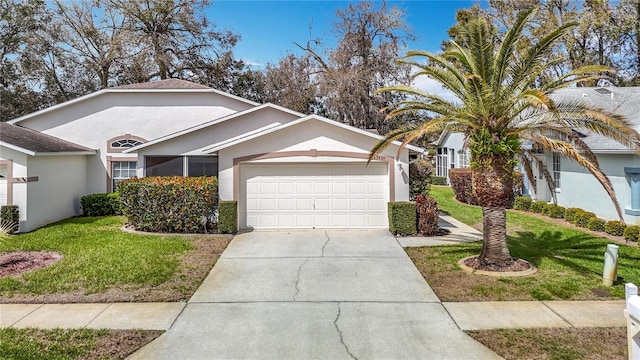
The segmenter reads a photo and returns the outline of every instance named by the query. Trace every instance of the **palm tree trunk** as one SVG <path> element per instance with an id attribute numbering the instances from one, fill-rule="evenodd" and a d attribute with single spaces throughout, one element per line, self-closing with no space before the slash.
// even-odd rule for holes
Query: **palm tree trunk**
<path id="1" fill-rule="evenodd" d="M 479 259 L 480 264 L 485 265 L 494 264 L 500 266 L 507 266 L 513 263 L 507 244 L 506 237 L 506 209 L 503 207 L 483 207 L 483 245 Z"/>
<path id="2" fill-rule="evenodd" d="M 513 263 L 507 244 L 506 231 L 506 207 L 511 203 L 513 196 L 513 170 L 509 171 L 508 158 L 494 157 L 480 158 L 478 163 L 487 165 L 473 169 L 472 176 L 472 189 L 478 205 L 482 206 L 483 214 L 483 247 L 479 259 L 480 264 L 487 265 L 507 266 Z"/>

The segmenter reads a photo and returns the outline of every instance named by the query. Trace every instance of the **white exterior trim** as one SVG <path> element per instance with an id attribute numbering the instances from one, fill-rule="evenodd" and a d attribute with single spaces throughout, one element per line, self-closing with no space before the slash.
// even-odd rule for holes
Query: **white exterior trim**
<path id="1" fill-rule="evenodd" d="M 248 133 L 226 141 L 221 142 L 203 150 L 204 152 L 211 153 L 257 138 L 311 120 L 315 120 L 319 121 L 354 132 L 379 140 L 385 139 L 384 137 L 379 135 L 332 120 L 315 115 L 310 115 L 300 119 L 284 124 L 272 127 L 268 127 L 263 130 L 259 129 L 253 132 Z M 405 148 L 422 154 L 426 149 L 411 145 L 406 145 Z M 401 146 L 401 143 L 397 141 L 393 141 L 392 144 L 399 146 Z"/>

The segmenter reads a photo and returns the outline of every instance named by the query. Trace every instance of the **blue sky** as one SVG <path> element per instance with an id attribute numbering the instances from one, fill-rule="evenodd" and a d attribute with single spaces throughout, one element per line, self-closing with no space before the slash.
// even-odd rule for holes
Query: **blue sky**
<path id="1" fill-rule="evenodd" d="M 324 39 L 332 38 L 331 29 L 335 20 L 335 11 L 348 7 L 349 1 L 343 0 L 221 0 L 214 0 L 207 12 L 208 19 L 217 25 L 218 29 L 229 29 L 242 36 L 234 51 L 236 57 L 260 68 L 269 62 L 275 63 L 288 52 L 299 53 L 294 41 L 304 45 L 308 40 L 317 38 Z M 408 44 L 408 49 L 438 51 L 442 40 L 447 39 L 446 30 L 455 23 L 455 13 L 457 9 L 468 8 L 481 0 L 388 0 L 388 6 L 396 6 L 406 11 L 405 20 L 419 39 Z"/>

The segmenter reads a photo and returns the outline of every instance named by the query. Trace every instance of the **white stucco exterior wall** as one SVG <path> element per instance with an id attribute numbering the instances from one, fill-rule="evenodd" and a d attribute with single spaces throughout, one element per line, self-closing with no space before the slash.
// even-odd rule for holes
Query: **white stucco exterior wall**
<path id="1" fill-rule="evenodd" d="M 560 189 L 557 193 L 558 204 L 567 207 L 576 207 L 593 212 L 604 219 L 617 220 L 618 216 L 613 203 L 603 188 L 593 175 L 573 161 L 562 157 L 561 162 L 561 184 Z M 602 169 L 608 176 L 614 188 L 615 193 L 623 213 L 624 220 L 628 224 L 640 224 L 640 217 L 624 214 L 624 209 L 631 206 L 631 195 L 630 184 L 624 173 L 624 167 L 640 167 L 640 159 L 637 155 L 625 154 L 598 154 L 597 158 Z"/>
<path id="2" fill-rule="evenodd" d="M 241 143 L 219 151 L 219 193 L 221 200 L 233 200 L 233 189 L 234 181 L 233 160 L 240 157 L 277 152 L 302 151 L 316 150 L 321 151 L 352 152 L 367 155 L 378 140 L 371 137 L 316 120 L 309 120 L 304 122 L 258 138 Z M 395 158 L 393 166 L 394 192 L 395 201 L 408 201 L 409 197 L 408 170 L 408 150 L 404 149 L 396 159 L 398 146 L 392 145 L 381 154 Z M 358 158 L 330 157 L 304 157 L 268 159 L 269 162 L 366 162 L 366 159 Z"/>
<path id="3" fill-rule="evenodd" d="M 30 205 L 27 209 L 27 218 L 23 228 L 21 225 L 21 231 L 30 231 L 50 223 L 74 216 L 80 215 L 80 197 L 86 194 L 86 156 L 80 155 L 73 156 L 43 156 L 29 157 L 28 176 L 38 176 L 38 181 L 27 183 L 27 201 Z"/>
<path id="4" fill-rule="evenodd" d="M 88 193 L 103 193 L 107 191 L 107 156 L 111 156 L 115 162 L 119 158 L 136 158 L 136 154 L 109 153 L 107 149 L 107 141 L 115 137 L 129 134 L 143 138 L 147 141 L 182 130 L 189 127 L 253 107 L 253 105 L 209 91 L 175 91 L 161 90 L 143 92 L 122 90 L 103 93 L 75 103 L 33 116 L 19 122 L 19 125 L 31 128 L 56 137 L 98 150 L 98 155 L 89 159 L 87 165 L 87 180 L 89 185 L 87 189 Z"/>
<path id="5" fill-rule="evenodd" d="M 154 144 L 139 150 L 137 153 L 142 156 L 154 155 L 158 156 L 167 155 L 209 155 L 202 150 L 215 144 L 267 126 L 274 126 L 290 122 L 298 118 L 298 116 L 271 108 L 265 108 L 218 123 L 212 125 L 205 128 Z"/>

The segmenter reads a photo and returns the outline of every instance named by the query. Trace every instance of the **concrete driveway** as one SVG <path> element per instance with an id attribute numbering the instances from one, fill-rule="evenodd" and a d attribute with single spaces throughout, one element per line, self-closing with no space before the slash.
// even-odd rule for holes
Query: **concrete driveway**
<path id="1" fill-rule="evenodd" d="M 491 359 L 499 356 L 461 332 L 396 240 L 386 231 L 312 231 L 251 232 L 237 235 L 169 331 L 133 355 L 131 359 Z"/>

